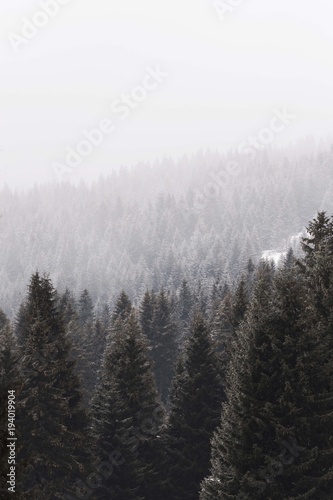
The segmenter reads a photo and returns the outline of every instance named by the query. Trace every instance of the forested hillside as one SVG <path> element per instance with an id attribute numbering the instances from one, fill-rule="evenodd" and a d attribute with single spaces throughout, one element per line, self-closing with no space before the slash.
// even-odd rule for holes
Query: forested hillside
<path id="1" fill-rule="evenodd" d="M 68 286 L 77 298 L 87 287 L 98 310 L 107 302 L 112 308 L 121 290 L 125 288 L 133 303 L 138 304 L 147 288 L 157 290 L 163 286 L 175 290 L 179 289 L 183 278 L 193 287 L 200 283 L 207 293 L 216 281 L 233 282 L 242 272 L 249 258 L 258 263 L 263 251 L 272 249 L 287 250 L 289 238 L 299 233 L 318 210 L 333 211 L 333 192 L 332 149 L 324 144 L 317 146 L 310 144 L 301 152 L 297 149 L 255 151 L 255 162 L 252 155 L 244 156 L 232 151 L 224 156 L 211 152 L 199 153 L 193 158 L 184 158 L 176 162 L 167 159 L 156 165 L 139 165 L 131 170 L 123 168 L 89 187 L 83 184 L 74 186 L 66 182 L 56 185 L 40 186 L 23 193 L 12 192 L 4 186 L 0 194 L 0 303 L 7 314 L 13 317 L 24 296 L 29 276 L 36 270 L 49 273 L 56 287 L 63 293 Z"/>
<path id="2" fill-rule="evenodd" d="M 280 268 L 261 260 L 256 267 L 249 262 L 235 288 L 213 287 L 210 297 L 192 288 L 183 278 L 179 294 L 174 290 L 147 290 L 136 308 L 125 291 L 120 292 L 112 312 L 106 305 L 100 314 L 96 314 L 89 292 L 84 290 L 77 301 L 69 290 L 58 293 L 48 276 L 35 273 L 31 276 L 27 294 L 13 323 L 0 311 L 0 341 L 1 457 L 6 447 L 6 404 L 8 389 L 15 392 L 16 409 L 15 432 L 17 439 L 16 479 L 19 498 L 39 500 L 68 499 L 125 500 L 267 500 L 331 499 L 333 495 L 333 347 L 332 339 L 333 298 L 333 218 L 321 211 L 309 224 L 302 242 L 302 254 L 298 260 L 290 249 Z M 6 486 L 7 462 L 2 460 L 0 466 L 0 498 L 11 498 Z"/>

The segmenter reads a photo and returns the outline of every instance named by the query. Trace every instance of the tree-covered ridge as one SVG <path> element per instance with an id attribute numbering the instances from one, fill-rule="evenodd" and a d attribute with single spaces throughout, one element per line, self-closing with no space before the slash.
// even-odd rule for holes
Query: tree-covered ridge
<path id="1" fill-rule="evenodd" d="M 310 223 L 302 242 L 303 254 L 296 258 L 290 250 L 280 268 L 262 260 L 256 267 L 249 261 L 235 287 L 223 282 L 212 287 L 209 294 L 182 279 L 180 289 L 146 290 L 136 308 L 125 290 L 120 293 L 112 311 L 107 306 L 96 308 L 89 291 L 85 288 L 77 298 L 68 290 L 58 293 L 48 276 L 32 275 L 26 296 L 13 323 L 0 311 L 0 398 L 5 404 L 9 388 L 15 388 L 17 403 L 17 490 L 20 498 L 122 500 L 199 500 L 331 499 L 333 495 L 333 345 L 332 337 L 333 298 L 333 218 L 321 211 Z M 1 498 L 7 498 L 5 482 L 8 464 L 3 458 L 0 463 Z M 6 434 L 1 433 L 1 448 L 5 450 Z M 1 411 L 1 424 L 5 426 L 6 413 Z"/>
<path id="2" fill-rule="evenodd" d="M 163 288 L 180 290 L 182 280 L 186 279 L 192 287 L 199 283 L 207 291 L 214 283 L 219 275 L 231 281 L 239 277 L 249 257 L 257 264 L 263 251 L 283 247 L 288 238 L 299 233 L 316 212 L 323 209 L 333 211 L 333 187 L 332 150 L 322 145 L 301 154 L 288 149 L 279 151 L 258 151 L 255 162 L 234 152 L 223 155 L 211 152 L 199 153 L 191 159 L 185 157 L 176 162 L 166 159 L 155 165 L 139 165 L 131 170 L 123 168 L 90 186 L 65 184 L 36 187 L 25 193 L 14 193 L 5 187 L 0 193 L 0 262 L 0 304 L 12 318 L 23 299 L 25 287 L 31 274 L 37 270 L 49 272 L 57 289 L 63 293 L 67 287 L 77 296 L 87 287 L 95 303 L 108 303 L 112 309 L 121 291 L 125 289 L 131 299 L 138 306 L 147 288 L 157 291 Z M 230 163 L 237 165 L 236 169 L 230 169 Z"/>

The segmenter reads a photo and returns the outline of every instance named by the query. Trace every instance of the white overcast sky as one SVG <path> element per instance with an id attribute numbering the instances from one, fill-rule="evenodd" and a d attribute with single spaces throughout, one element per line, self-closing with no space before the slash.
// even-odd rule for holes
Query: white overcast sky
<path id="1" fill-rule="evenodd" d="M 298 118 L 276 139 L 288 142 L 309 133 L 326 137 L 332 133 L 333 89 L 333 0 L 244 0 L 221 20 L 211 0 L 71 0 L 26 43 L 14 50 L 8 36 L 22 35 L 23 17 L 32 20 L 41 9 L 42 0 L 0 0 L 1 116 L 0 137 L 0 182 L 18 186 L 54 179 L 53 161 L 65 162 L 66 147 L 75 147 L 82 138 L 82 130 L 95 128 L 103 118 L 109 118 L 116 124 L 115 129 L 71 174 L 71 179 L 92 178 L 121 164 L 130 165 L 142 160 L 153 161 L 166 155 L 178 156 L 207 147 L 223 151 L 229 145 L 235 146 L 268 125 L 272 114 L 272 108 L 284 106 Z M 111 103 L 140 83 L 146 74 L 146 67 L 158 66 L 170 75 L 123 121 L 111 111 Z M 237 4 L 235 0 L 225 0 L 225 4 Z"/>

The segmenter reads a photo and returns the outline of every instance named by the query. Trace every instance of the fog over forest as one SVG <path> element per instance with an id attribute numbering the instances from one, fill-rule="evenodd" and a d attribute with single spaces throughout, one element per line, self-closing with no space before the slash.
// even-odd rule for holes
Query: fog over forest
<path id="1" fill-rule="evenodd" d="M 126 0 L 0 0 L 1 119 L 0 124 L 0 500 L 310 500 L 333 500 L 333 64 L 332 0 L 181 0 Z"/>
<path id="2" fill-rule="evenodd" d="M 137 303 L 147 290 L 165 288 L 178 290 L 184 278 L 193 285 L 200 285 L 207 294 L 216 281 L 232 285 L 243 273 L 249 258 L 256 264 L 263 255 L 271 256 L 275 252 L 286 252 L 290 247 L 297 248 L 297 235 L 301 235 L 308 221 L 320 210 L 333 211 L 333 173 L 332 166 L 333 150 L 328 141 L 317 143 L 309 141 L 296 148 L 258 151 L 254 160 L 249 154 L 244 156 L 232 151 L 226 155 L 206 151 L 177 161 L 166 158 L 155 165 L 141 163 L 132 169 L 123 168 L 106 178 L 102 177 L 92 185 L 81 183 L 75 186 L 64 180 L 60 183 L 38 186 L 23 193 L 16 193 L 8 188 L 3 188 L 0 195 L 0 236 L 3 243 L 0 247 L 0 302 L 7 313 L 13 316 L 26 292 L 26 284 L 32 272 L 49 273 L 56 287 L 63 293 L 68 286 L 77 297 L 85 288 L 89 290 L 98 309 L 107 303 L 111 308 L 122 289 Z"/>

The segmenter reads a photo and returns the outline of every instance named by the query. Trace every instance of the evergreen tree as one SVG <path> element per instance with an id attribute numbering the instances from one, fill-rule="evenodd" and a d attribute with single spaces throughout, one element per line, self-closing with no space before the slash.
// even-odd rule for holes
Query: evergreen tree
<path id="1" fill-rule="evenodd" d="M 155 448 L 158 444 L 158 433 L 163 423 L 163 410 L 159 402 L 151 363 L 148 356 L 148 346 L 146 338 L 142 334 L 136 316 L 133 312 L 123 319 L 118 318 L 114 325 L 114 335 L 106 350 L 99 387 L 93 403 L 94 413 L 94 431 L 96 438 L 98 463 L 107 462 L 114 451 L 118 451 L 122 459 L 120 464 L 115 467 L 110 477 L 104 478 L 101 487 L 97 490 L 96 498 L 120 500 L 138 500 L 144 498 L 148 500 L 157 498 L 158 478 L 155 468 Z"/>
<path id="2" fill-rule="evenodd" d="M 268 394 L 266 393 L 268 381 L 267 366 L 263 372 L 264 363 L 270 364 L 271 359 L 264 359 L 260 354 L 262 349 L 267 357 L 268 339 L 264 342 L 266 335 L 265 323 L 271 307 L 271 285 L 269 277 L 268 268 L 257 281 L 248 316 L 238 333 L 233 337 L 230 363 L 228 368 L 226 393 L 227 399 L 223 406 L 221 425 L 216 432 L 212 441 L 212 465 L 211 476 L 204 481 L 200 499 L 207 500 L 238 499 L 242 489 L 243 481 L 247 478 L 249 471 L 258 470 L 264 465 L 264 454 L 263 450 L 265 434 L 258 414 L 253 414 L 260 400 L 266 401 Z M 248 498 L 262 498 L 256 495 L 255 484 Z M 265 385 L 260 379 L 261 375 L 266 377 Z M 259 422 L 254 428 L 255 419 Z"/>
<path id="3" fill-rule="evenodd" d="M 124 320 L 130 313 L 132 308 L 132 304 L 128 296 L 125 291 L 122 291 L 117 300 L 116 303 L 112 316 L 112 325 L 113 323 L 114 325 L 118 318 Z"/>
<path id="4" fill-rule="evenodd" d="M 276 276 L 272 287 L 270 269 L 261 269 L 261 274 L 255 285 L 254 294 L 248 313 L 235 338 L 227 379 L 227 401 L 223 407 L 221 424 L 212 441 L 212 462 L 211 476 L 202 483 L 201 500 L 244 499 L 255 498 L 259 500 L 287 498 L 291 500 L 302 499 L 331 498 L 332 490 L 332 447 L 330 440 L 332 425 L 333 398 L 327 390 L 327 371 L 323 374 L 322 367 L 327 357 L 324 347 L 307 327 L 307 319 L 305 315 L 305 300 L 306 286 L 300 275 L 286 265 Z"/>
<path id="5" fill-rule="evenodd" d="M 65 327 L 67 327 L 74 318 L 77 318 L 77 314 L 75 301 L 69 289 L 66 289 L 64 293 L 60 296 L 59 301 L 59 310 L 62 315 Z"/>
<path id="6" fill-rule="evenodd" d="M 93 303 L 89 293 L 87 289 L 85 289 L 82 293 L 79 299 L 78 309 L 79 315 L 79 319 L 81 326 L 88 325 L 86 324 L 91 324 L 94 318 L 93 309 Z"/>
<path id="7" fill-rule="evenodd" d="M 6 315 L 2 309 L 0 309 L 0 330 L 4 329 L 2 328 L 5 327 L 8 323 L 8 319 Z"/>
<path id="8" fill-rule="evenodd" d="M 316 470 L 311 473 L 317 478 L 317 482 L 324 490 L 319 489 L 323 498 L 331 498 L 333 494 L 333 416 L 333 338 L 332 334 L 333 328 L 333 218 L 327 217 L 325 212 L 321 212 L 309 225 L 307 231 L 308 237 L 303 238 L 302 247 L 305 253 L 304 258 L 298 262 L 307 285 L 306 308 L 305 307 L 306 327 L 317 345 L 317 349 L 320 353 L 320 357 L 312 369 L 311 379 L 316 396 L 314 402 L 317 406 L 317 418 L 315 422 L 313 431 L 316 435 L 316 442 L 319 452 L 319 456 Z"/>
<path id="9" fill-rule="evenodd" d="M 101 322 L 106 332 L 107 331 L 108 331 L 110 327 L 111 321 L 111 316 L 110 309 L 108 305 L 109 304 L 105 304 L 102 311 L 101 318 Z"/>
<path id="10" fill-rule="evenodd" d="M 80 297 L 78 308 L 78 312 L 76 312 L 74 303 L 68 291 L 61 297 L 59 308 L 65 320 L 67 319 L 67 329 L 73 343 L 73 347 L 74 357 L 76 361 L 76 371 L 82 383 L 84 407 L 88 407 L 94 392 L 101 364 L 102 357 L 106 346 L 106 340 L 108 333 L 110 318 L 106 316 L 109 312 L 107 307 L 103 312 L 104 313 L 103 320 L 108 324 L 104 326 L 99 318 L 94 319 L 93 303 L 89 293 L 85 288 Z"/>
<path id="11" fill-rule="evenodd" d="M 172 378 L 174 373 L 174 364 L 176 360 L 178 348 L 177 345 L 176 326 L 173 320 L 169 299 L 163 288 L 157 297 L 154 312 L 151 336 L 151 351 L 157 384 L 159 392 L 163 401 L 167 400 Z"/>
<path id="12" fill-rule="evenodd" d="M 230 321 L 234 329 L 237 329 L 240 323 L 244 318 L 248 305 L 248 296 L 247 285 L 244 277 L 242 277 L 236 289 L 235 293 L 233 297 L 231 311 L 231 316 Z"/>
<path id="13" fill-rule="evenodd" d="M 88 420 L 81 406 L 81 396 L 79 383 L 73 371 L 74 363 L 70 358 L 70 343 L 64 331 L 64 326 L 57 305 L 55 291 L 49 278 L 40 276 L 36 272 L 31 279 L 25 310 L 26 320 L 24 333 L 24 348 L 20 362 L 20 369 L 23 381 L 17 400 L 17 416 L 19 433 L 19 446 L 17 459 L 21 475 L 17 487 L 21 491 L 24 498 L 45 499 L 63 498 L 66 492 L 70 492 L 75 479 L 85 472 L 89 451 Z"/>
<path id="14" fill-rule="evenodd" d="M 179 299 L 181 307 L 180 315 L 180 319 L 182 323 L 182 325 L 186 327 L 189 321 L 193 302 L 191 291 L 188 284 L 185 278 L 182 282 L 180 290 Z"/>
<path id="15" fill-rule="evenodd" d="M 198 498 L 200 483 L 207 474 L 209 469 L 210 453 L 210 441 L 213 432 L 219 423 L 223 393 L 222 384 L 218 362 L 208 329 L 201 315 L 197 314 L 192 324 L 189 338 L 184 352 L 177 365 L 177 371 L 173 381 L 170 402 L 170 413 L 167 433 L 169 461 L 166 468 L 170 483 L 169 487 L 168 498 L 176 500 L 193 500 Z"/>
<path id="16" fill-rule="evenodd" d="M 18 346 L 22 348 L 25 340 L 26 322 L 26 306 L 25 302 L 22 302 L 19 307 L 15 322 L 15 336 L 17 340 Z"/>
<path id="17" fill-rule="evenodd" d="M 152 292 L 146 291 L 142 300 L 139 308 L 140 318 L 140 322 L 143 334 L 147 337 L 150 342 L 153 340 L 153 329 L 154 309 L 156 301 L 156 295 Z"/>
<path id="18" fill-rule="evenodd" d="M 107 332 L 98 318 L 92 323 L 87 323 L 81 328 L 82 344 L 80 347 L 80 361 L 79 363 L 80 375 L 85 393 L 84 403 L 88 406 L 94 393 L 98 377 L 98 373 L 101 368 L 102 359 L 106 346 L 107 336 Z"/>

